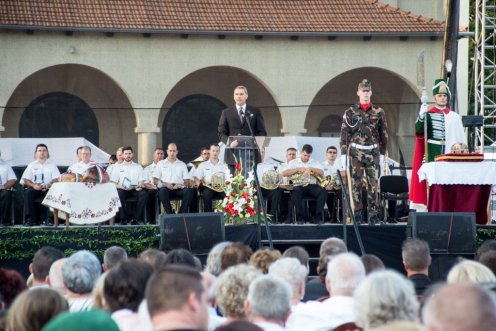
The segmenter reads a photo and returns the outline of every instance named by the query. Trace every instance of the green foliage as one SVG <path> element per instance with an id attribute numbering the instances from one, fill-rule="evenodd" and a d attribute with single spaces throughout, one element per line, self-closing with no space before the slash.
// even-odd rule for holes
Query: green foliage
<path id="1" fill-rule="evenodd" d="M 73 227 L 65 228 L 61 227 L 57 228 L 6 228 L 0 229 L 0 261 L 5 260 L 18 260 L 31 259 L 36 251 L 43 246 L 53 246 L 63 251 L 64 255 L 68 256 L 78 250 L 85 249 L 91 251 L 101 258 L 106 248 L 113 245 L 118 245 L 123 247 L 131 256 L 136 255 L 148 248 L 158 248 L 160 237 L 159 227 L 154 226 L 144 226 L 140 227 Z"/>
<path id="2" fill-rule="evenodd" d="M 484 229 L 479 228 L 478 230 L 477 228 L 476 239 L 477 241 L 476 244 L 478 248 L 484 241 L 491 239 L 496 239 L 496 227 L 495 229 L 489 228 L 482 228 Z"/>

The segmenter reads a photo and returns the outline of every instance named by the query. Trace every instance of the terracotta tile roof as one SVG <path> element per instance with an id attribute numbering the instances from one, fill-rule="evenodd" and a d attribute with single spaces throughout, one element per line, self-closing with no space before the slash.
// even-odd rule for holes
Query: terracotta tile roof
<path id="1" fill-rule="evenodd" d="M 0 5 L 0 28 L 52 29 L 75 30 L 89 29 L 99 31 L 158 32 L 239 33 L 260 34 L 271 33 L 369 33 L 373 34 L 388 33 L 427 33 L 442 33 L 444 29 L 442 22 L 410 13 L 375 0 L 184 0 L 1 0 Z"/>

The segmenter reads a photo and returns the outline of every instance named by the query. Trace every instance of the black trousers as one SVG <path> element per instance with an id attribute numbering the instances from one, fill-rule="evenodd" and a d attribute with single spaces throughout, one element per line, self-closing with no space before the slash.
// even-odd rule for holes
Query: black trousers
<path id="1" fill-rule="evenodd" d="M 117 189 L 121 204 L 121 208 L 119 210 L 119 216 L 121 222 L 128 220 L 128 210 L 126 200 L 130 198 L 134 198 L 137 200 L 136 205 L 133 211 L 132 219 L 139 220 L 143 220 L 143 213 L 147 203 L 147 191 L 145 190 L 136 191 L 135 189 L 127 190 Z"/>
<path id="2" fill-rule="evenodd" d="M 34 201 L 38 199 L 43 199 L 46 195 L 48 191 L 37 191 L 32 188 L 28 188 L 24 193 L 26 205 L 27 205 L 27 212 L 26 219 L 32 219 L 36 225 L 39 225 L 40 223 L 41 214 L 43 213 L 43 217 L 46 217 L 48 209 L 39 202 Z"/>
<path id="3" fill-rule="evenodd" d="M 191 202 L 193 198 L 193 194 L 195 194 L 196 190 L 192 188 L 188 188 L 174 189 L 172 190 L 165 187 L 161 187 L 159 191 L 159 197 L 162 204 L 167 214 L 171 214 L 173 213 L 171 204 L 171 200 L 177 199 L 181 199 L 181 205 L 179 213 L 188 213 L 190 209 Z"/>
<path id="4" fill-rule="evenodd" d="M 293 188 L 292 193 L 292 201 L 295 207 L 297 215 L 297 219 L 303 219 L 307 220 L 308 216 L 304 214 L 304 205 L 303 197 L 313 197 L 316 201 L 314 213 L 315 217 L 320 218 L 323 211 L 327 196 L 327 191 L 319 186 L 315 184 L 311 184 L 304 187 L 298 186 Z"/>
<path id="5" fill-rule="evenodd" d="M 332 223 L 337 223 L 338 216 L 340 216 L 340 211 L 342 207 L 342 190 L 340 189 L 336 190 L 328 191 L 328 193 L 326 201 L 329 213 L 330 221 Z M 339 202 L 339 208 L 338 205 L 338 200 Z"/>
<path id="6" fill-rule="evenodd" d="M 158 190 L 152 189 L 148 189 L 146 190 L 147 196 L 147 201 L 146 205 L 147 215 L 147 223 L 156 223 L 157 220 L 155 218 L 156 212 L 156 203 L 155 203 L 157 198 Z"/>
<path id="7" fill-rule="evenodd" d="M 5 222 L 8 218 L 10 221 L 10 214 L 12 198 L 12 190 L 3 189 L 1 190 L 0 191 L 0 222 Z"/>
<path id="8" fill-rule="evenodd" d="M 279 205 L 282 197 L 282 190 L 280 189 L 266 190 L 268 189 L 261 188 L 261 191 L 263 196 L 267 203 L 267 213 L 271 215 L 273 220 L 277 222 L 283 221 L 282 219 L 278 220 L 277 221 L 276 217 L 278 214 Z"/>
<path id="9" fill-rule="evenodd" d="M 202 192 L 202 196 L 204 209 L 204 212 L 212 212 L 213 210 L 213 200 L 216 199 L 223 199 L 225 196 L 225 192 L 217 192 L 209 188 L 205 187 Z"/>

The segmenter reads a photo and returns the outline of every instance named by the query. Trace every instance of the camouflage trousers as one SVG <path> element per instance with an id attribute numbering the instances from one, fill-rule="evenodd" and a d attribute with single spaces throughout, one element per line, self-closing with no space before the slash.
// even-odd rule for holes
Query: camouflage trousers
<path id="1" fill-rule="evenodd" d="M 378 215 L 380 210 L 379 191 L 378 185 L 379 159 L 380 155 L 377 150 L 363 150 L 351 147 L 350 151 L 351 167 L 351 174 L 352 194 L 354 205 L 354 212 L 359 215 L 361 215 L 363 207 L 362 200 L 362 191 L 364 183 L 364 178 L 366 179 L 367 205 L 367 210 L 369 217 L 373 215 Z"/>

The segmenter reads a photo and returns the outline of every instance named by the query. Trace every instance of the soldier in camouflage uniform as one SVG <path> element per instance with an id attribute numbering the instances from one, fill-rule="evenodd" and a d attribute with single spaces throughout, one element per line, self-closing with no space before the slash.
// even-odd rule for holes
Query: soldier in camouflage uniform
<path id="1" fill-rule="evenodd" d="M 383 109 L 372 104 L 370 100 L 372 95 L 371 84 L 366 78 L 358 86 L 357 94 L 359 98 L 359 103 L 352 106 L 345 111 L 341 128 L 340 142 L 342 159 L 342 164 L 351 166 L 351 178 L 354 207 L 355 219 L 358 223 L 362 222 L 362 212 L 363 206 L 361 198 L 363 184 L 364 170 L 368 185 L 367 188 L 367 207 L 369 222 L 372 225 L 380 223 L 379 213 L 380 207 L 378 189 L 378 184 L 379 164 L 380 154 L 384 154 L 387 148 L 388 137 L 386 117 Z M 349 155 L 349 160 L 350 164 L 347 162 L 346 155 Z"/>

